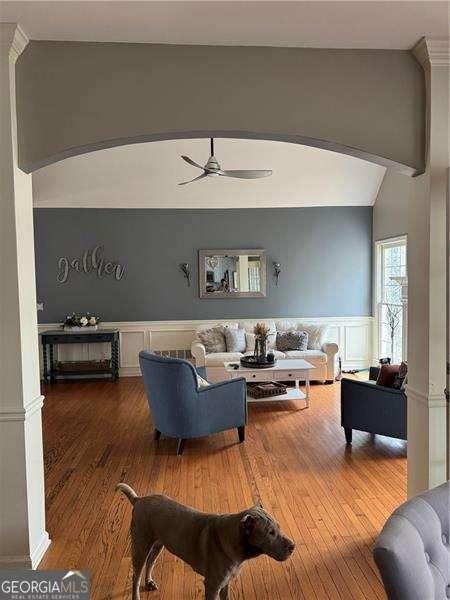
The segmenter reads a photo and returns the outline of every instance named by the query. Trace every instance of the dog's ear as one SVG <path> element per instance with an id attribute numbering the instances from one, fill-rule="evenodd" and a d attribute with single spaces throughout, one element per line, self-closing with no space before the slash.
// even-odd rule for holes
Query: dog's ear
<path id="1" fill-rule="evenodd" d="M 255 522 L 255 517 L 250 514 L 246 514 L 241 520 L 241 526 L 246 533 L 251 533 L 253 529 Z"/>
<path id="2" fill-rule="evenodd" d="M 259 499 L 256 505 L 258 507 L 264 510 L 264 507 L 262 502 L 261 499 Z"/>

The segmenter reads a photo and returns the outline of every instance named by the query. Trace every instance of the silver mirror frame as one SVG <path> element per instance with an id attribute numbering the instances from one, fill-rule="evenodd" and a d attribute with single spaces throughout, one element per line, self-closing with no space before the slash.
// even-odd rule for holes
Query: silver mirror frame
<path id="1" fill-rule="evenodd" d="M 207 299 L 213 299 L 256 298 L 267 297 L 266 253 L 264 249 L 229 249 L 211 249 L 199 250 L 199 290 L 200 298 Z M 260 280 L 262 289 L 258 292 L 220 292 L 208 293 L 206 290 L 206 273 L 205 262 L 207 257 L 214 256 L 221 256 L 223 255 L 236 256 L 245 255 L 260 256 L 261 272 Z"/>

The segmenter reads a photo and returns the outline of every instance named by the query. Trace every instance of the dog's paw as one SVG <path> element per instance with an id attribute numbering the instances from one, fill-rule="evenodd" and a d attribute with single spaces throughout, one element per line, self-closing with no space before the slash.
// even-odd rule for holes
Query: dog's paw
<path id="1" fill-rule="evenodd" d="M 152 580 L 150 580 L 145 583 L 145 590 L 148 591 L 154 591 L 158 589 L 158 587 L 156 583 Z"/>

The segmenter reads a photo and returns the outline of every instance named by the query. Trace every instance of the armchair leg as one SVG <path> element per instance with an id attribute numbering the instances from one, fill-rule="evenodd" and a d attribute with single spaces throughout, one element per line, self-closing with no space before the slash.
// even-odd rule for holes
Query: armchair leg
<path id="1" fill-rule="evenodd" d="M 346 441 L 347 444 L 351 444 L 352 442 L 352 429 L 350 428 L 344 428 Z"/>
<path id="2" fill-rule="evenodd" d="M 159 430 L 155 429 L 154 434 L 154 438 L 157 443 L 159 441 L 161 436 L 161 432 Z"/>
<path id="3" fill-rule="evenodd" d="M 245 441 L 245 426 L 240 426 L 239 428 L 238 426 L 238 430 L 239 442 L 241 443 Z"/>
<path id="4" fill-rule="evenodd" d="M 182 454 L 184 449 L 186 439 L 179 438 L 177 442 L 177 454 L 178 456 Z"/>

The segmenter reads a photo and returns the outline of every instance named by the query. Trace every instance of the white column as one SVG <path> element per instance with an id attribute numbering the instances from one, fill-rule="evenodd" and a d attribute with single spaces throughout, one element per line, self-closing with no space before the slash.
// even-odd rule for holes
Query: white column
<path id="1" fill-rule="evenodd" d="M 412 51 L 425 71 L 427 123 L 426 141 L 427 147 L 426 172 L 413 180 L 409 212 L 408 235 L 408 493 L 411 496 L 443 482 L 446 478 L 446 403 L 445 398 L 446 362 L 446 182 L 449 163 L 449 60 L 448 39 L 432 40 L 422 39 Z"/>
<path id="2" fill-rule="evenodd" d="M 41 413 L 43 398 L 40 392 L 36 306 L 33 220 L 31 176 L 18 169 L 15 88 L 15 62 L 29 40 L 16 24 L 0 24 L 0 126 L 0 300 L 0 554 L 0 568 L 27 567 L 36 568 L 50 542 L 45 526 L 44 483 Z"/>

